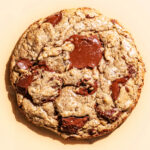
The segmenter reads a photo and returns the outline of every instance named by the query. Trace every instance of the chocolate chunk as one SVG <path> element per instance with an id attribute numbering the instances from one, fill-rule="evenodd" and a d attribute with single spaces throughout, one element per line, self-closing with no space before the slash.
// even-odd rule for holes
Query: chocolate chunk
<path id="1" fill-rule="evenodd" d="M 33 66 L 32 67 L 31 69 L 33 74 L 36 75 L 37 73 L 37 69 L 41 69 L 45 71 L 54 72 L 54 70 L 50 68 L 46 65 L 45 61 L 41 61 L 39 62 Z"/>
<path id="2" fill-rule="evenodd" d="M 25 95 L 27 93 L 28 85 L 29 87 L 32 81 L 33 81 L 33 77 L 38 74 L 37 68 L 38 69 L 42 69 L 48 71 L 53 71 L 49 69 L 44 62 L 41 62 L 37 64 L 32 65 L 32 63 L 28 60 L 21 60 L 19 61 L 18 61 L 17 65 L 18 65 L 22 64 L 20 65 L 24 67 L 23 68 L 29 69 L 27 68 L 31 67 L 31 70 L 32 74 L 30 75 L 24 75 L 20 78 L 16 84 L 18 92 L 19 92 Z"/>
<path id="3" fill-rule="evenodd" d="M 45 61 L 40 61 L 38 64 L 39 68 L 41 68 L 45 70 L 46 71 L 53 72 L 55 71 L 47 66 Z"/>
<path id="4" fill-rule="evenodd" d="M 33 80 L 33 75 L 26 75 L 21 78 L 19 80 L 16 85 L 18 90 L 20 90 L 18 91 L 22 93 L 23 91 L 25 95 L 26 94 L 28 86 L 30 85 Z"/>
<path id="5" fill-rule="evenodd" d="M 98 65 L 102 57 L 101 48 L 102 46 L 100 41 L 96 36 L 86 37 L 88 36 L 77 35 L 73 35 L 66 41 L 71 41 L 74 45 L 75 46 L 74 50 L 70 53 L 70 58 L 71 66 L 74 67 L 81 69 L 86 67 L 93 68 Z"/>
<path id="6" fill-rule="evenodd" d="M 119 84 L 125 85 L 125 84 L 128 80 L 130 77 L 129 76 L 125 76 L 127 77 L 120 78 L 113 81 L 111 86 L 112 94 L 111 95 L 114 101 L 117 100 L 118 97 L 120 92 L 120 88 Z"/>
<path id="7" fill-rule="evenodd" d="M 129 75 L 130 73 L 131 75 L 136 73 L 136 72 L 133 65 L 129 65 L 128 68 Z"/>
<path id="8" fill-rule="evenodd" d="M 110 21 L 114 24 L 119 24 L 117 20 L 115 19 L 111 19 Z"/>
<path id="9" fill-rule="evenodd" d="M 91 17 L 88 13 L 86 16 L 86 18 L 90 19 L 95 18 L 95 16 Z"/>
<path id="10" fill-rule="evenodd" d="M 98 106 L 97 104 L 95 108 L 95 109 L 97 113 L 98 118 L 102 118 L 106 120 L 111 123 L 112 122 L 116 121 L 119 117 L 121 113 L 121 112 L 116 109 L 118 108 L 113 108 L 109 110 L 102 111 Z"/>
<path id="11" fill-rule="evenodd" d="M 78 91 L 76 91 L 77 94 L 84 95 L 85 96 L 94 94 L 97 90 L 98 87 L 97 82 L 96 80 L 94 83 L 94 85 L 90 84 L 89 85 L 84 82 L 81 81 L 76 85 L 81 86 L 83 87 L 80 87 Z"/>
<path id="12" fill-rule="evenodd" d="M 55 14 L 48 17 L 47 17 L 45 22 L 49 22 L 50 23 L 54 26 L 60 22 L 62 18 L 62 14 L 63 13 L 59 12 Z"/>
<path id="13" fill-rule="evenodd" d="M 118 98 L 120 92 L 120 88 L 118 84 L 118 82 L 113 82 L 111 86 L 112 94 L 111 95 L 114 101 L 115 100 Z"/>
<path id="14" fill-rule="evenodd" d="M 22 59 L 18 60 L 17 64 L 18 68 L 25 70 L 27 70 L 32 66 L 32 62 L 30 60 L 26 59 Z"/>
<path id="15" fill-rule="evenodd" d="M 130 91 L 128 87 L 125 87 L 125 89 L 127 92 L 131 92 Z"/>
<path id="16" fill-rule="evenodd" d="M 82 128 L 89 119 L 89 117 L 87 116 L 83 117 L 79 117 L 81 118 L 76 117 L 72 117 L 62 118 L 61 121 L 60 126 L 61 124 L 61 131 L 62 131 L 69 134 L 75 134 L 78 130 L 78 129 Z"/>
<path id="17" fill-rule="evenodd" d="M 93 89 L 91 91 L 89 88 L 88 92 L 90 95 L 94 94 L 97 90 L 98 86 L 97 81 L 95 81 L 93 87 L 92 85 Z"/>
<path id="18" fill-rule="evenodd" d="M 51 97 L 46 99 L 41 100 L 41 102 L 42 104 L 47 102 L 51 102 L 49 101 L 53 102 L 55 99 L 55 97 Z"/>
<path id="19" fill-rule="evenodd" d="M 93 129 L 89 129 L 88 131 L 89 135 L 94 135 L 95 134 L 95 130 Z"/>
<path id="20" fill-rule="evenodd" d="M 78 94 L 83 95 L 85 96 L 89 94 L 88 91 L 88 89 L 84 88 L 79 88 L 79 91 L 75 92 Z"/>

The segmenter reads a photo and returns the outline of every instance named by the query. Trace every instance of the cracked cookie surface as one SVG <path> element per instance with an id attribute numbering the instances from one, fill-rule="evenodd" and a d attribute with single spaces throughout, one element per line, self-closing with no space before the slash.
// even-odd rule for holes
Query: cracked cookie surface
<path id="1" fill-rule="evenodd" d="M 63 10 L 45 18 L 39 20 L 32 24 L 23 34 L 17 43 L 12 54 L 10 69 L 10 78 L 12 85 L 16 92 L 18 106 L 28 120 L 37 125 L 53 131 L 65 138 L 91 138 L 108 134 L 118 127 L 129 115 L 135 106 L 139 98 L 144 81 L 145 66 L 139 53 L 136 48 L 134 41 L 130 33 L 115 20 L 106 17 L 94 9 L 88 8 L 79 8 L 75 9 L 69 9 Z"/>

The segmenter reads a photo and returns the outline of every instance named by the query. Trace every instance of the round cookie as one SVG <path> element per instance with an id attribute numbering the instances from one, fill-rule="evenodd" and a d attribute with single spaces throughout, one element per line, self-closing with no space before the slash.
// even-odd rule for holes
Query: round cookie
<path id="1" fill-rule="evenodd" d="M 34 124 L 48 129 L 53 131 L 65 138 L 82 138 L 82 139 L 100 136 L 110 133 L 120 125 L 127 118 L 138 101 L 144 81 L 145 66 L 131 36 L 116 20 L 105 17 L 95 9 L 87 8 L 80 8 L 76 9 L 71 9 L 63 10 L 45 18 L 41 19 L 29 26 L 29 27 L 23 34 L 17 43 L 12 54 L 10 69 L 10 77 L 12 85 L 16 92 L 18 108 L 24 113 L 26 118 Z"/>

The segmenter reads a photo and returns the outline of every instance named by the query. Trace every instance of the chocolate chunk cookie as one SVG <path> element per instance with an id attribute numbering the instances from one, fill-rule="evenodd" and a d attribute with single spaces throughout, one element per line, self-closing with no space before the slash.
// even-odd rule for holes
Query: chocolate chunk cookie
<path id="1" fill-rule="evenodd" d="M 108 134 L 118 127 L 129 115 L 136 104 L 139 98 L 144 81 L 145 66 L 131 36 L 124 27 L 121 26 L 116 20 L 107 18 L 97 11 L 97 10 L 89 8 L 80 8 L 74 9 L 63 10 L 47 17 L 39 20 L 32 24 L 23 34 L 15 46 L 11 59 L 10 72 L 10 78 L 12 85 L 16 92 L 18 106 L 28 120 L 37 125 L 53 131 L 65 138 L 91 138 Z"/>

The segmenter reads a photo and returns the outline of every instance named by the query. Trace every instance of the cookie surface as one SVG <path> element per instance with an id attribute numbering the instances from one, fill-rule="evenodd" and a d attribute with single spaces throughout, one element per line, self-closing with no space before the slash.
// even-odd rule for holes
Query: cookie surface
<path id="1" fill-rule="evenodd" d="M 24 113 L 26 118 L 34 124 L 48 129 L 53 131 L 65 138 L 90 138 L 104 135 L 110 133 L 120 125 L 129 115 L 135 106 L 139 98 L 144 81 L 145 66 L 131 36 L 116 20 L 105 17 L 95 9 L 87 8 L 80 8 L 74 9 L 63 10 L 45 18 L 39 20 L 31 25 L 23 34 L 17 43 L 12 54 L 10 69 L 10 78 L 12 85 L 16 92 L 18 108 Z"/>

